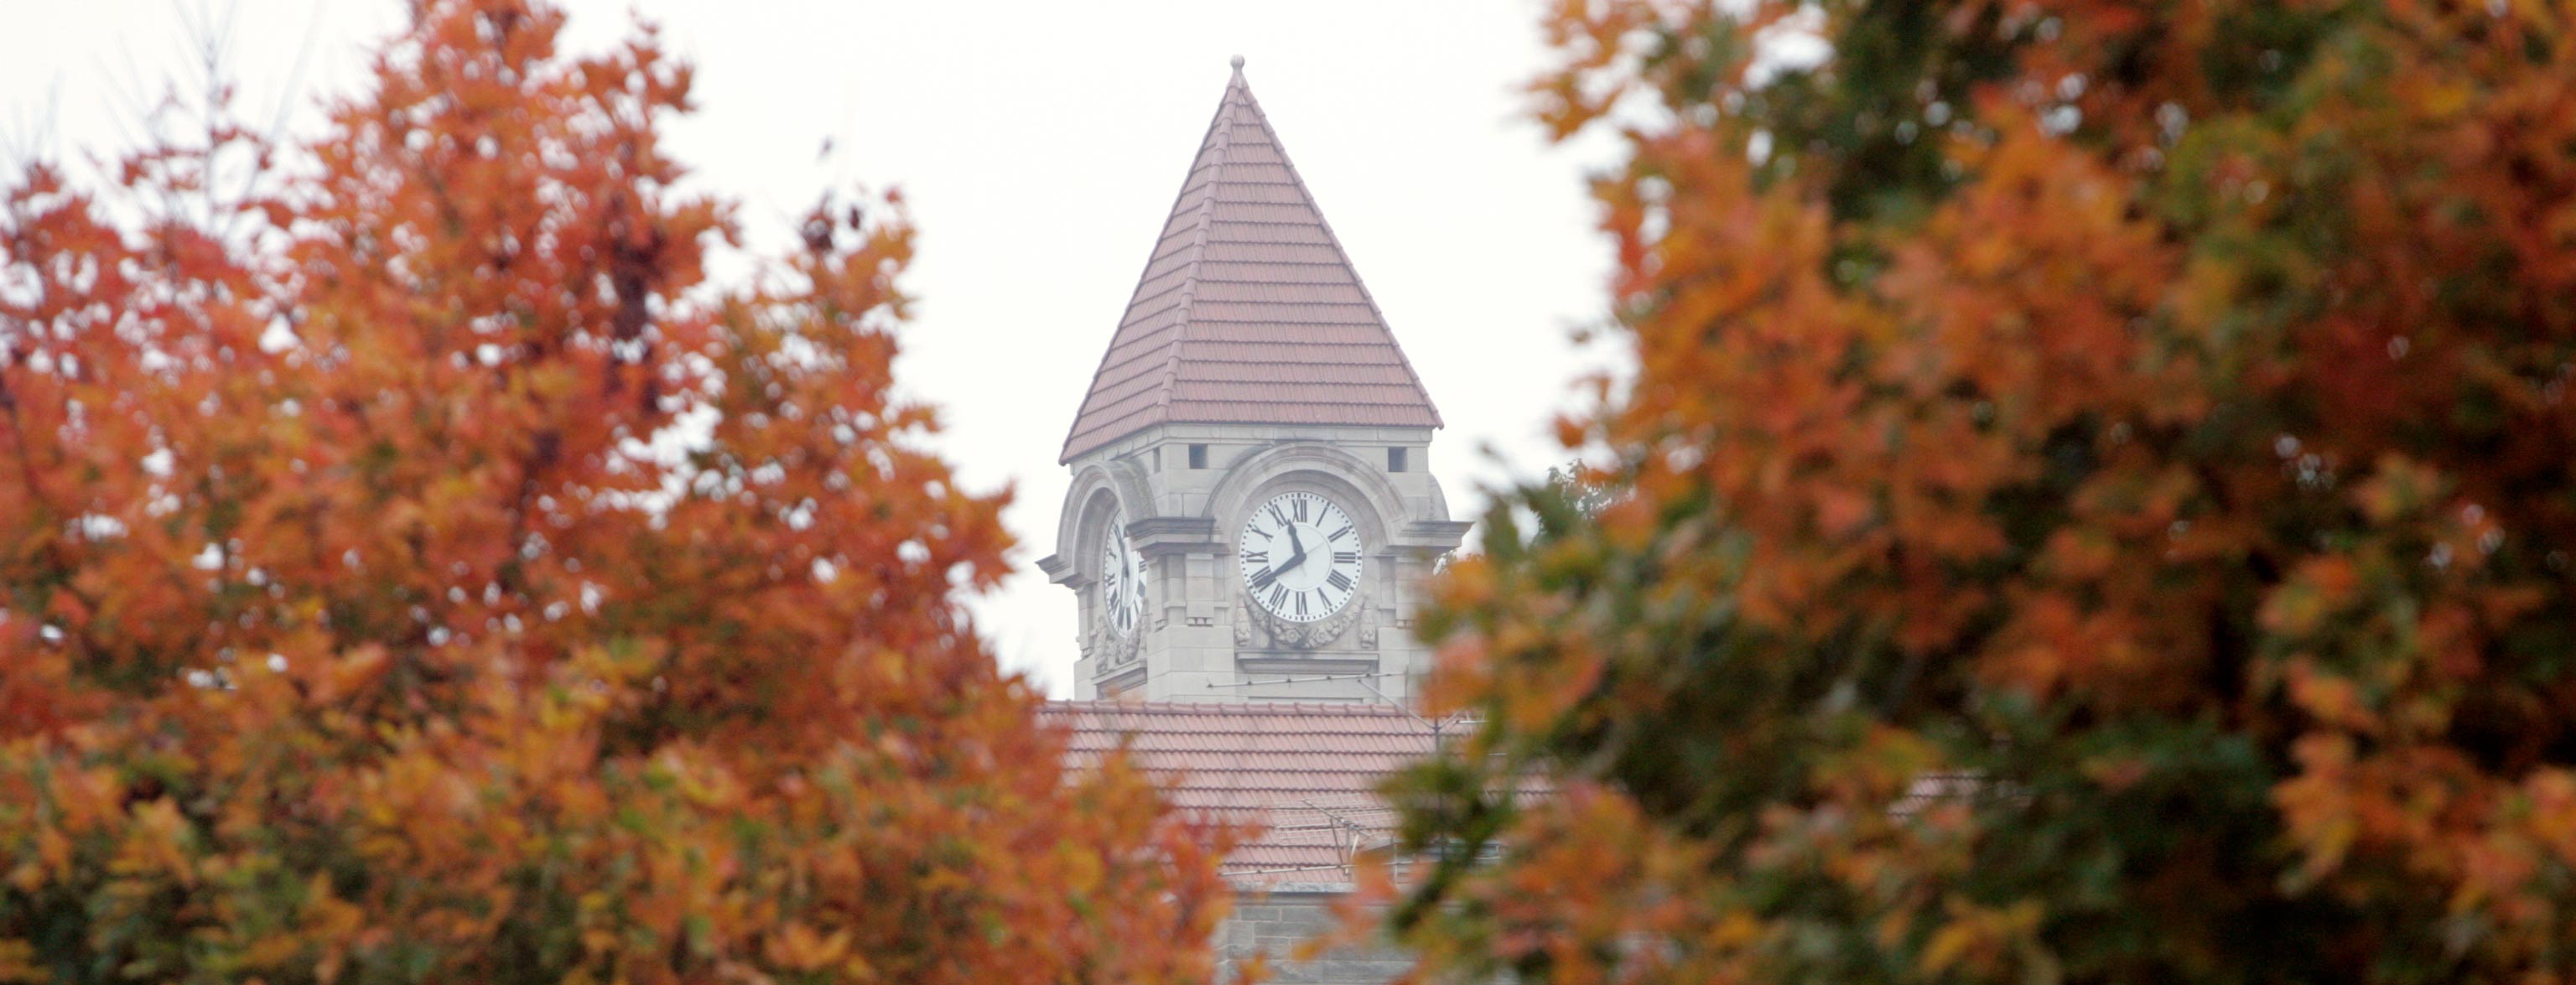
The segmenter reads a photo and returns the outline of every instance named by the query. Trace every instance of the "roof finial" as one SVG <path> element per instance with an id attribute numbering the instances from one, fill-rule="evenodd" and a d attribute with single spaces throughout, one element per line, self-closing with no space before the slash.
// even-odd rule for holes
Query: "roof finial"
<path id="1" fill-rule="evenodd" d="M 1231 64 L 1232 68 L 1237 75 L 1240 75 L 1245 65 L 1245 59 L 1242 55 L 1238 54 L 1231 57 Z"/>

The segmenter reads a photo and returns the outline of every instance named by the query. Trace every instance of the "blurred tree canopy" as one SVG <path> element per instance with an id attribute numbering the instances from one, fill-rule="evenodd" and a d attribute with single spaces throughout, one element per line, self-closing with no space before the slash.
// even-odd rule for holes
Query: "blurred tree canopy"
<path id="1" fill-rule="evenodd" d="M 1435 977 L 1577 982 L 2399 982 L 2576 981 L 2576 407 L 2576 6 L 2559 0 L 2470 2 L 1560 2 L 1544 18 L 1560 65 L 1534 89 L 1554 131 L 1613 130 L 1626 158 L 1596 186 L 1617 261 L 1609 302 L 1639 365 L 1600 411 L 1567 419 L 1566 443 L 1610 450 L 1622 492 L 1587 518 L 1547 486 L 1490 519 L 1484 554 L 1452 567 L 1425 630 L 1445 644 L 1439 709 L 1482 713 L 1477 740 L 1399 783 L 1412 845 L 1449 859 L 1394 914 Z M 1555 797 L 1516 804 L 1494 795 L 1519 771 L 1555 776 Z M 1501 844 L 1493 866 L 1451 846 Z"/>
<path id="2" fill-rule="evenodd" d="M 689 106 L 690 75 L 648 31 L 595 58 L 556 52 L 563 14 L 538 0 L 431 0 L 376 58 L 372 90 L 335 104 L 327 134 L 305 146 L 271 147 L 230 124 L 129 158 L 106 189 L 83 189 L 40 162 L 8 178 L 0 203 L 0 981 L 534 982 L 651 981 L 1157 982 L 1205 979 L 1204 939 L 1229 898 L 1213 872 L 1225 835 L 1181 821 L 1133 771 L 1069 776 L 1023 682 L 999 675 L 956 602 L 1002 574 L 1001 496 L 968 494 L 923 446 L 933 414 L 888 397 L 910 234 L 897 201 L 817 208 L 796 253 L 762 262 L 743 287 L 706 281 L 707 251 L 736 238 L 731 205 L 681 192 L 659 133 Z"/>

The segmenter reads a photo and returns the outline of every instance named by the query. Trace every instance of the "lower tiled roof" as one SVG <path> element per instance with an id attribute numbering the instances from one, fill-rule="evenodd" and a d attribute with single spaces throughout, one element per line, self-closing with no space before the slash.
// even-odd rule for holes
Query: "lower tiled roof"
<path id="1" fill-rule="evenodd" d="M 1225 875 L 1239 884 L 1345 881 L 1353 851 L 1386 846 L 1392 836 L 1394 813 L 1374 792 L 1379 782 L 1395 769 L 1432 754 L 1444 739 L 1465 735 L 1470 723 L 1436 723 L 1395 705 L 1367 703 L 1191 703 L 1057 702 L 1045 706 L 1046 718 L 1072 731 L 1069 756 L 1077 768 L 1093 766 L 1122 746 L 1165 787 L 1177 807 L 1259 830 L 1225 861 Z"/>

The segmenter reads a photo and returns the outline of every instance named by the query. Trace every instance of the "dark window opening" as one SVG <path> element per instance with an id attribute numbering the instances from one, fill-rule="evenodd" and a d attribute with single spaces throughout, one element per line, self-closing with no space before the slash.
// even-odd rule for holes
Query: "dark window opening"
<path id="1" fill-rule="evenodd" d="M 1408 449 L 1403 447 L 1389 447 L 1387 451 L 1387 471 L 1400 473 L 1408 470 Z"/>
<path id="2" fill-rule="evenodd" d="M 1151 470 L 1159 472 L 1162 468 L 1161 448 L 1158 446 L 1151 450 L 1150 458 L 1151 464 Z"/>
<path id="3" fill-rule="evenodd" d="M 1204 444 L 1190 444 L 1188 448 L 1188 466 L 1193 469 L 1202 469 L 1207 467 L 1207 457 L 1208 446 Z"/>

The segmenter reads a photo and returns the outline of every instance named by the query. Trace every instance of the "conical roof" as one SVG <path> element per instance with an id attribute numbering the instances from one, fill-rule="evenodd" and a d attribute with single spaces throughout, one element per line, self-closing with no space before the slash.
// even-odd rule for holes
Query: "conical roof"
<path id="1" fill-rule="evenodd" d="M 1233 75 L 1143 274 L 1068 435 L 1061 462 L 1152 425 L 1166 423 L 1442 426 L 1437 411 L 1252 95 L 1237 58 Z"/>

